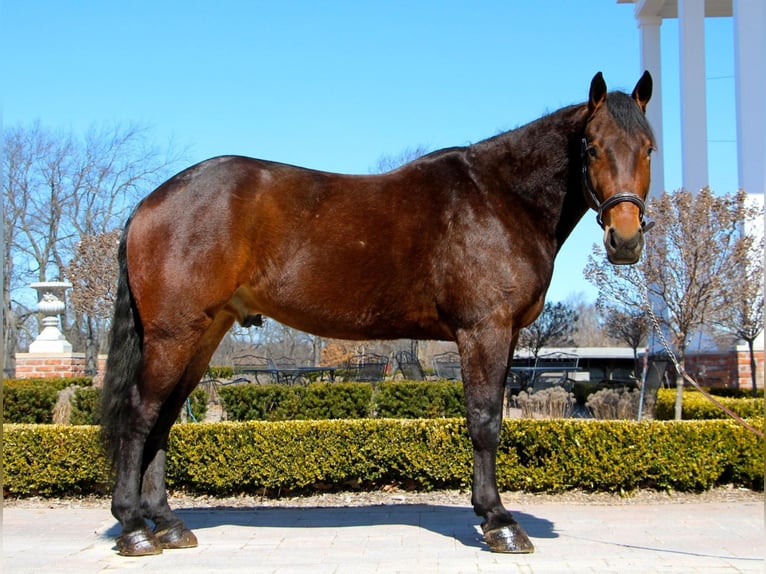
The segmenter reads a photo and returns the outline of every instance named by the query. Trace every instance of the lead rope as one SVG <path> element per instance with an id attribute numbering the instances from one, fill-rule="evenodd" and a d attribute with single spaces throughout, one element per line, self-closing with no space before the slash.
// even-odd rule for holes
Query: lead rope
<path id="1" fill-rule="evenodd" d="M 636 277 L 636 282 L 641 288 L 644 298 L 646 307 L 655 330 L 663 347 L 666 351 L 676 370 L 683 378 L 718 408 L 727 414 L 739 424 L 751 432 L 764 439 L 764 433 L 758 429 L 749 424 L 736 413 L 721 403 L 699 385 L 686 371 L 680 363 L 671 348 L 663 332 L 658 319 L 653 310 L 649 297 L 648 288 L 644 277 L 634 269 L 632 270 Z"/>

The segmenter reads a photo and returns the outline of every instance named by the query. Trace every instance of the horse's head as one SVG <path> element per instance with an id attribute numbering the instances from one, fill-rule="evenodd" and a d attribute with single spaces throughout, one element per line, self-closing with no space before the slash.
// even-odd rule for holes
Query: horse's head
<path id="1" fill-rule="evenodd" d="M 584 192 L 589 206 L 598 212 L 597 220 L 604 230 L 604 244 L 609 261 L 614 264 L 632 264 L 637 262 L 643 250 L 645 230 L 649 228 L 644 221 L 645 200 L 649 190 L 650 176 L 650 157 L 654 147 L 654 137 L 645 116 L 645 109 L 652 93 L 652 80 L 649 72 L 644 72 L 630 96 L 621 92 L 608 93 L 605 82 L 600 71 L 591 82 L 588 107 L 589 117 L 582 141 L 582 167 Z"/>

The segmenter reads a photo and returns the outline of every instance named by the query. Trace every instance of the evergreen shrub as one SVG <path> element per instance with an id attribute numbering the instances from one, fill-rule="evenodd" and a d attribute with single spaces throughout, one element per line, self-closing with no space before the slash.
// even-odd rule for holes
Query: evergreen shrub
<path id="1" fill-rule="evenodd" d="M 379 419 L 185 424 L 173 426 L 170 437 L 167 480 L 169 488 L 203 494 L 268 494 L 323 491 L 327 489 L 376 488 L 390 483 L 425 489 L 471 487 L 472 449 L 465 421 L 461 419 Z M 517 419 L 504 421 L 500 437 L 497 471 L 499 489 L 538 492 L 559 492 L 569 490 L 628 492 L 638 488 L 691 491 L 727 484 L 763 489 L 764 441 L 731 421 L 649 421 L 543 420 Z M 5 425 L 3 454 L 4 494 L 15 496 L 67 496 L 108 492 L 108 473 L 95 426 Z M 762 418 L 749 421 L 756 427 L 763 428 Z"/>
<path id="2" fill-rule="evenodd" d="M 52 423 L 53 409 L 56 403 L 58 392 L 70 386 L 85 387 L 92 385 L 92 379 L 88 377 L 72 377 L 64 378 L 7 379 L 3 381 L 3 422 L 8 423 Z"/>
<path id="3" fill-rule="evenodd" d="M 442 380 L 432 382 L 410 381 L 392 381 L 379 383 L 374 398 L 376 415 L 381 418 L 451 418 L 465 416 L 465 409 L 462 383 Z"/>
<path id="4" fill-rule="evenodd" d="M 725 419 L 730 417 L 703 395 L 695 390 L 685 390 L 683 396 L 682 416 L 684 420 L 696 420 Z M 764 399 L 750 398 L 738 398 L 716 397 L 716 400 L 739 415 L 744 418 L 764 416 Z M 675 415 L 675 407 L 676 389 L 658 389 L 655 418 L 659 420 L 673 420 Z"/>

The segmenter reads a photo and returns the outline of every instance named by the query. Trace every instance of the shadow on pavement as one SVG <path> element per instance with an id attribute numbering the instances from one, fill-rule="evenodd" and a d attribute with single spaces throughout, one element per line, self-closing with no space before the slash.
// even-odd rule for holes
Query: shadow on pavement
<path id="1" fill-rule="evenodd" d="M 340 528 L 387 525 L 398 525 L 419 527 L 449 538 L 453 538 L 466 546 L 487 549 L 478 527 L 480 520 L 470 508 L 452 506 L 413 504 L 341 507 L 231 507 L 182 508 L 175 510 L 193 532 L 224 526 L 289 529 L 326 528 Z M 558 538 L 553 522 L 522 512 L 513 512 L 514 516 L 531 538 Z M 104 533 L 104 537 L 113 538 L 120 534 L 120 525 L 116 523 Z"/>

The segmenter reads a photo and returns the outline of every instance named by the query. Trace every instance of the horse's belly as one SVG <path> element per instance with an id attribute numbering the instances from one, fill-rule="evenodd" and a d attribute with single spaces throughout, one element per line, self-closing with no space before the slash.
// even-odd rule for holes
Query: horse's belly
<path id="1" fill-rule="evenodd" d="M 228 306 L 240 323 L 249 314 L 262 314 L 284 324 L 302 331 L 324 337 L 357 340 L 409 338 L 421 339 L 450 340 L 453 336 L 440 319 L 436 309 L 423 303 L 415 293 L 410 293 L 405 297 L 392 296 L 393 288 L 382 296 L 378 291 L 368 292 L 350 285 L 331 289 L 327 283 L 307 280 L 291 285 L 282 285 L 265 292 L 245 287 L 238 289 Z"/>

